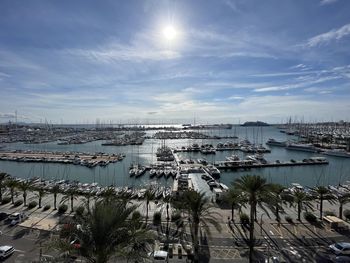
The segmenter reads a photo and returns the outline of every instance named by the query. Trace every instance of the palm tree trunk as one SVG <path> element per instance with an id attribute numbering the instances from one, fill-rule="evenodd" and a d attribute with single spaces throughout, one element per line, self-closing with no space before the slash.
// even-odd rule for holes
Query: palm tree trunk
<path id="1" fill-rule="evenodd" d="M 73 195 L 71 195 L 71 212 L 73 212 L 74 211 L 73 206 Z"/>
<path id="2" fill-rule="evenodd" d="M 339 218 L 342 219 L 343 213 L 343 203 L 340 203 L 339 208 Z"/>
<path id="3" fill-rule="evenodd" d="M 253 263 L 254 244 L 254 222 L 256 210 L 256 205 L 253 201 L 250 205 L 250 226 L 249 233 L 250 237 L 249 244 L 249 263 Z"/>
<path id="4" fill-rule="evenodd" d="M 146 206 L 146 224 L 147 226 L 148 218 L 148 210 L 149 202 L 147 199 Z"/>
<path id="5" fill-rule="evenodd" d="M 58 194 L 54 193 L 54 210 L 57 210 L 56 202 L 57 200 L 57 195 Z"/>
<path id="6" fill-rule="evenodd" d="M 276 211 L 276 219 L 279 223 L 280 220 L 279 213 L 279 205 L 277 202 Z"/>
<path id="7" fill-rule="evenodd" d="M 198 236 L 199 228 L 199 224 L 196 222 L 194 222 L 194 229 L 193 236 L 194 252 L 194 261 L 195 263 L 199 262 L 199 240 Z"/>
<path id="8" fill-rule="evenodd" d="M 0 203 L 2 200 L 2 189 L 3 185 L 1 180 L 0 187 Z"/>
<path id="9" fill-rule="evenodd" d="M 90 214 L 90 196 L 88 196 L 87 199 L 87 206 L 88 214 Z"/>
<path id="10" fill-rule="evenodd" d="M 10 190 L 11 196 L 11 201 L 13 205 L 14 203 L 14 190 L 12 189 Z"/>
<path id="11" fill-rule="evenodd" d="M 323 208 L 323 197 L 321 194 L 320 201 L 320 218 L 319 216 L 320 220 L 322 220 Z"/>
<path id="12" fill-rule="evenodd" d="M 235 203 L 233 201 L 231 208 L 231 214 L 232 222 L 234 222 L 234 207 Z"/>
<path id="13" fill-rule="evenodd" d="M 298 221 L 301 221 L 300 214 L 301 216 L 301 202 L 298 202 Z"/>
<path id="14" fill-rule="evenodd" d="M 41 208 L 41 202 L 42 198 L 43 197 L 39 196 L 39 208 Z"/>
<path id="15" fill-rule="evenodd" d="M 24 206 L 26 206 L 26 199 L 27 195 L 25 191 L 24 190 L 23 195 Z"/>

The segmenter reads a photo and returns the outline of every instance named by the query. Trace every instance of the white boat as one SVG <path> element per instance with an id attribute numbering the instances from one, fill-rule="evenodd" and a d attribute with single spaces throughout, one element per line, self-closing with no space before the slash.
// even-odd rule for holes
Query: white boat
<path id="1" fill-rule="evenodd" d="M 331 156 L 339 157 L 350 158 L 350 153 L 345 151 L 346 150 L 338 149 L 334 149 L 332 150 L 328 150 L 324 152 L 323 153 L 323 154 Z"/>
<path id="2" fill-rule="evenodd" d="M 314 146 L 311 144 L 292 143 L 288 144 L 287 143 L 286 149 L 291 150 L 305 151 L 310 152 L 318 152 L 318 149 Z"/>

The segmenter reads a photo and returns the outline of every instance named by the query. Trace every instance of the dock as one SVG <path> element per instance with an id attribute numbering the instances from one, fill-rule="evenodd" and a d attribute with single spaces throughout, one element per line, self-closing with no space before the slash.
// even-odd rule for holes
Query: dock
<path id="1" fill-rule="evenodd" d="M 93 154 L 89 153 L 73 152 L 47 152 L 27 151 L 23 151 L 15 150 L 17 151 L 4 152 L 0 152 L 0 160 L 5 161 L 28 162 L 54 163 L 71 164 L 85 166 L 91 168 L 97 166 L 103 166 L 123 160 L 125 156 L 124 154 L 115 154 L 97 153 Z"/>
<path id="2" fill-rule="evenodd" d="M 315 158 L 305 159 L 301 161 L 280 161 L 261 163 L 257 163 L 246 161 L 247 162 L 241 161 L 234 162 L 230 161 L 224 161 L 216 162 L 215 165 L 218 169 L 223 170 L 235 170 L 240 169 L 261 168 L 276 167 L 297 166 L 318 165 L 328 165 L 329 161 L 326 159 L 322 157 L 313 157 Z"/>

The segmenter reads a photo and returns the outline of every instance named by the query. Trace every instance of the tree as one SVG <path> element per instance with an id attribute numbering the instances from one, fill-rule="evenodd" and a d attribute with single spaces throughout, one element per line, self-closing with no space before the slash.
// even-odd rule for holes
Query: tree
<path id="1" fill-rule="evenodd" d="M 5 185 L 6 185 L 5 181 L 8 176 L 8 174 L 3 172 L 1 172 L 0 175 L 0 203 L 2 200 L 2 195 L 3 195 L 2 191 Z"/>
<path id="2" fill-rule="evenodd" d="M 177 202 L 175 202 L 175 205 L 183 210 L 187 218 L 187 222 L 190 229 L 191 237 L 194 248 L 194 262 L 199 262 L 199 231 L 200 227 L 208 236 L 211 236 L 210 225 L 215 226 L 216 230 L 221 232 L 221 227 L 218 221 L 219 214 L 213 210 L 213 205 L 206 196 L 205 198 L 205 193 L 197 193 L 199 192 L 189 190 L 183 193 L 183 194 Z"/>
<path id="3" fill-rule="evenodd" d="M 150 200 L 151 201 L 155 199 L 155 192 L 152 188 L 148 188 L 145 193 L 144 195 L 144 199 L 146 202 L 146 224 L 147 226 L 148 218 L 148 213 Z"/>
<path id="4" fill-rule="evenodd" d="M 224 202 L 228 202 L 230 204 L 231 208 L 231 218 L 233 222 L 234 220 L 234 209 L 240 209 L 243 203 L 244 206 L 245 201 L 243 198 L 243 197 L 240 192 L 239 192 L 234 188 L 233 187 L 229 189 L 229 190 L 224 196 L 223 198 Z"/>
<path id="5" fill-rule="evenodd" d="M 263 207 L 264 202 L 266 204 L 273 202 L 273 196 L 270 191 L 271 189 L 271 184 L 266 183 L 266 179 L 259 176 L 253 175 L 245 175 L 240 178 L 236 179 L 233 185 L 237 191 L 242 193 L 245 197 L 247 201 L 250 206 L 250 225 L 249 232 L 250 236 L 249 243 L 249 262 L 253 262 L 254 245 L 255 241 L 254 234 L 254 220 L 256 217 L 256 209 L 257 205 Z"/>
<path id="6" fill-rule="evenodd" d="M 46 194 L 47 193 L 46 190 L 40 187 L 36 188 L 35 187 L 36 193 L 37 191 L 36 195 L 38 199 L 38 208 L 39 208 L 43 207 L 41 205 L 42 199 Z"/>
<path id="7" fill-rule="evenodd" d="M 326 187 L 322 186 L 318 186 L 312 189 L 312 193 L 315 199 L 318 199 L 320 203 L 320 215 L 319 217 L 322 221 L 323 211 L 323 202 L 324 200 L 328 200 L 329 202 L 334 204 L 335 202 L 335 198 L 331 191 L 331 190 Z"/>
<path id="8" fill-rule="evenodd" d="M 275 194 L 275 198 L 272 199 L 270 205 L 272 206 L 271 212 L 272 210 L 276 217 L 276 221 L 280 222 L 280 212 L 284 213 L 283 207 L 283 203 L 285 203 L 288 199 L 284 193 L 285 187 L 279 184 L 271 184 L 271 191 L 274 196 Z"/>
<path id="9" fill-rule="evenodd" d="M 27 180 L 28 181 L 22 181 L 18 183 L 18 187 L 23 193 L 23 198 L 24 206 L 28 205 L 26 204 L 27 198 L 27 191 L 32 189 L 33 185 L 33 183 L 32 182 Z"/>
<path id="10" fill-rule="evenodd" d="M 313 209 L 313 207 L 311 201 L 313 200 L 312 196 L 301 190 L 297 189 L 296 188 L 292 194 L 293 202 L 294 203 L 297 205 L 298 221 L 301 221 L 301 212 L 304 206 L 308 208 Z"/>
<path id="11" fill-rule="evenodd" d="M 55 241 L 54 246 L 63 252 L 72 250 L 70 244 L 72 239 L 79 242 L 78 251 L 80 255 L 88 261 L 94 263 L 105 263 L 112 259 L 117 255 L 129 259 L 138 260 L 142 257 L 146 257 L 150 242 L 154 241 L 154 236 L 147 229 L 143 228 L 140 218 L 129 219 L 137 206 L 132 206 L 126 207 L 124 202 L 116 200 L 113 202 L 104 202 L 100 200 L 96 202 L 95 206 L 91 209 L 91 213 L 77 216 L 72 225 L 79 225 L 79 228 L 75 227 L 71 227 L 66 239 L 59 239 Z"/>
<path id="12" fill-rule="evenodd" d="M 11 197 L 11 203 L 14 204 L 14 195 L 16 191 L 16 189 L 18 186 L 18 181 L 12 178 L 7 178 L 5 182 L 5 185 L 9 188 Z"/>
<path id="13" fill-rule="evenodd" d="M 348 193 L 338 192 L 334 194 L 336 200 L 338 201 L 339 205 L 339 218 L 342 219 L 343 217 L 343 207 L 345 204 L 350 202 L 350 193 Z"/>
<path id="14" fill-rule="evenodd" d="M 74 210 L 74 200 L 77 200 L 77 194 L 78 194 L 77 190 L 77 186 L 71 186 L 65 193 L 61 200 L 61 203 L 65 203 L 68 200 L 70 200 L 71 208 L 71 212 L 75 211 Z"/>
<path id="15" fill-rule="evenodd" d="M 56 184 L 51 188 L 50 192 L 54 195 L 54 210 L 57 210 L 57 195 L 61 192 L 60 188 L 58 184 Z"/>

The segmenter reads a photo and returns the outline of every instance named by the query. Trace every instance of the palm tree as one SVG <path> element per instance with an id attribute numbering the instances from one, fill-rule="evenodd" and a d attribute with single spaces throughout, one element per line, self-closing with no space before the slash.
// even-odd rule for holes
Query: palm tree
<path id="1" fill-rule="evenodd" d="M 276 217 L 276 221 L 280 222 L 280 212 L 284 213 L 283 208 L 283 203 L 289 199 L 284 197 L 286 197 L 286 194 L 284 194 L 285 187 L 279 184 L 271 184 L 271 192 L 275 195 L 276 199 L 275 197 L 272 201 L 276 201 L 271 203 L 272 207 L 272 209 L 271 209 L 274 213 Z"/>
<path id="2" fill-rule="evenodd" d="M 263 203 L 267 204 L 273 202 L 273 196 L 270 191 L 272 185 L 266 183 L 266 179 L 259 176 L 253 175 L 245 175 L 240 178 L 236 179 L 233 185 L 236 190 L 241 193 L 245 196 L 247 201 L 250 206 L 250 226 L 249 231 L 250 235 L 249 246 L 249 262 L 253 262 L 254 245 L 255 241 L 254 236 L 254 220 L 256 217 L 256 208 L 258 204 L 262 207 Z"/>
<path id="3" fill-rule="evenodd" d="M 199 231 L 200 227 L 210 238 L 211 234 L 209 226 L 211 225 L 215 227 L 217 231 L 221 232 L 221 227 L 218 221 L 219 214 L 211 209 L 214 207 L 207 197 L 205 197 L 205 193 L 199 193 L 195 191 L 190 191 L 190 190 L 183 193 L 183 194 L 178 201 L 181 203 L 180 207 L 182 207 L 187 218 L 188 224 L 190 229 L 191 237 L 194 248 L 194 262 L 199 262 Z"/>
<path id="4" fill-rule="evenodd" d="M 67 240 L 60 239 L 56 241 L 55 245 L 61 250 L 69 250 L 67 243 L 73 239 L 78 240 L 80 244 L 79 249 L 79 254 L 89 262 L 96 263 L 105 263 L 112 259 L 117 255 L 126 258 L 136 260 L 146 256 L 149 244 L 154 241 L 154 237 L 147 229 L 143 228 L 140 218 L 129 219 L 137 206 L 132 206 L 126 207 L 124 202 L 116 200 L 113 202 L 104 202 L 100 200 L 96 202 L 95 206 L 91 210 L 91 214 L 87 214 L 76 217 L 74 225 L 80 224 L 80 228 L 72 227 Z"/>
<path id="5" fill-rule="evenodd" d="M 23 193 L 23 198 L 24 206 L 28 205 L 26 204 L 27 198 L 27 191 L 31 189 L 32 189 L 33 185 L 34 184 L 30 181 L 26 180 L 26 181 L 19 182 L 18 187 Z"/>
<path id="6" fill-rule="evenodd" d="M 147 226 L 148 219 L 148 215 L 149 205 L 150 201 L 154 200 L 155 196 L 155 191 L 153 189 L 149 188 L 150 189 L 147 189 L 144 195 L 144 199 L 146 202 L 146 224 Z"/>
<path id="7" fill-rule="evenodd" d="M 87 209 L 88 213 L 90 213 L 90 208 L 91 210 L 90 203 L 91 198 L 95 196 L 91 191 L 88 192 L 86 192 L 82 193 L 82 194 L 84 198 L 83 202 L 85 205 Z"/>
<path id="8" fill-rule="evenodd" d="M 294 203 L 297 205 L 298 221 L 301 221 L 301 212 L 304 206 L 308 208 L 312 209 L 313 207 L 311 202 L 313 198 L 310 195 L 303 191 L 296 188 L 292 194 L 293 202 Z"/>
<path id="9" fill-rule="evenodd" d="M 335 199 L 338 201 L 339 205 L 339 218 L 342 219 L 343 217 L 343 205 L 345 205 L 345 204 L 350 202 L 350 193 L 335 193 Z"/>
<path id="10" fill-rule="evenodd" d="M 16 189 L 18 185 L 18 181 L 16 181 L 16 180 L 12 178 L 8 178 L 7 180 L 6 178 L 5 185 L 9 188 L 11 197 L 11 203 L 14 204 L 14 196 Z"/>
<path id="11" fill-rule="evenodd" d="M 50 192 L 54 195 L 54 210 L 57 210 L 57 195 L 61 192 L 60 188 L 58 184 L 56 184 L 51 188 Z"/>
<path id="12" fill-rule="evenodd" d="M 2 195 L 3 195 L 2 191 L 5 185 L 5 180 L 9 175 L 7 173 L 1 172 L 0 175 L 0 203 L 2 200 Z"/>
<path id="13" fill-rule="evenodd" d="M 76 186 L 72 186 L 64 193 L 66 194 L 62 197 L 61 202 L 62 203 L 64 203 L 68 200 L 70 200 L 71 208 L 71 212 L 75 211 L 74 210 L 74 200 L 77 200 L 77 188 Z"/>
<path id="14" fill-rule="evenodd" d="M 322 186 L 318 186 L 313 189 L 312 188 L 312 193 L 315 199 L 319 199 L 320 203 L 320 215 L 319 217 L 322 221 L 323 211 L 323 202 L 324 200 L 328 200 L 329 202 L 334 204 L 335 202 L 335 198 L 331 191 L 331 190 L 326 187 Z"/>
<path id="15" fill-rule="evenodd" d="M 39 187 L 35 189 L 38 192 L 35 194 L 38 198 L 38 208 L 41 208 L 41 205 L 42 199 L 46 194 L 47 193 L 46 190 L 42 189 L 44 188 Z"/>
<path id="16" fill-rule="evenodd" d="M 242 196 L 240 192 L 236 191 L 236 189 L 234 188 L 230 188 L 228 192 L 224 195 L 223 200 L 231 205 L 231 218 L 234 223 L 234 209 L 241 209 L 242 204 L 244 204 L 243 196 Z"/>

